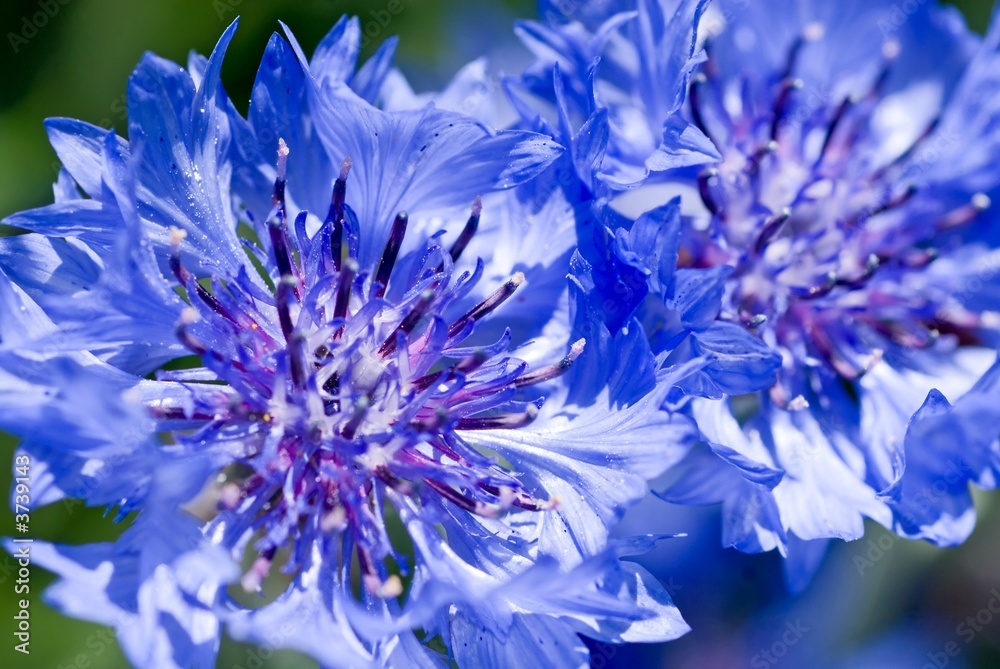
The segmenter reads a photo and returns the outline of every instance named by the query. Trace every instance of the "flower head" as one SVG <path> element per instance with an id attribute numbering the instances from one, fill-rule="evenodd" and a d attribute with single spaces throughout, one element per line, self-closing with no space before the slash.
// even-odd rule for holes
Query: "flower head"
<path id="1" fill-rule="evenodd" d="M 50 120 L 50 136 L 64 164 L 54 205 L 5 219 L 31 233 L 0 242 L 0 290 L 11 298 L 15 337 L 4 331 L 0 356 L 0 426 L 16 435 L 49 475 L 45 501 L 71 496 L 138 514 L 117 543 L 85 546 L 39 545 L 35 559 L 63 577 L 48 597 L 66 612 L 115 625 L 131 660 L 141 666 L 211 665 L 222 624 L 239 639 L 269 640 L 276 619 L 300 622 L 280 641 L 331 666 L 410 666 L 439 659 L 415 632 L 439 638 L 462 664 L 513 664 L 526 653 L 556 652 L 584 663 L 588 652 L 577 633 L 612 642 L 671 639 L 687 631 L 664 589 L 643 570 L 618 560 L 652 543 L 611 543 L 607 535 L 627 505 L 645 494 L 645 483 L 681 456 L 693 431 L 687 418 L 665 411 L 652 352 L 640 336 L 614 341 L 592 313 L 588 290 L 566 280 L 575 241 L 573 211 L 557 191 L 541 198 L 525 184 L 549 166 L 561 150 L 548 136 L 522 131 L 494 131 L 468 117 L 430 105 L 390 112 L 371 106 L 388 72 L 385 51 L 355 73 L 358 22 L 344 19 L 308 61 L 292 38 L 270 40 L 245 120 L 227 100 L 218 77 L 233 25 L 208 60 L 193 56 L 188 71 L 149 55 L 129 80 L 129 141 L 79 121 Z M 247 600 L 270 582 L 281 592 L 272 602 Z M 673 433 L 669 447 L 650 436 Z"/>
<path id="2" fill-rule="evenodd" d="M 772 389 L 770 397 L 783 406 L 807 390 L 806 374 L 819 379 L 852 381 L 879 362 L 884 353 L 931 348 L 938 337 L 952 335 L 959 344 L 977 342 L 980 318 L 947 293 L 934 294 L 906 279 L 919 273 L 941 254 L 937 247 L 975 223 L 991 203 L 984 192 L 945 191 L 925 174 L 948 139 L 939 129 L 943 111 L 926 120 L 907 111 L 916 99 L 947 94 L 948 83 L 936 78 L 933 94 L 920 89 L 927 78 L 945 75 L 906 62 L 913 45 L 890 39 L 872 42 L 880 51 L 865 50 L 866 62 L 879 63 L 865 75 L 844 67 L 856 54 L 833 60 L 827 56 L 851 25 L 830 17 L 817 17 L 786 43 L 785 60 L 763 74 L 738 65 L 728 43 L 719 57 L 710 41 L 708 60 L 692 81 L 688 105 L 695 122 L 718 146 L 723 160 L 697 175 L 697 188 L 705 212 L 691 217 L 692 227 L 685 234 L 683 263 L 696 267 L 730 266 L 723 301 L 723 316 L 752 330 L 795 362 Z M 833 61 L 820 79 L 814 69 L 823 58 Z M 964 47 L 962 39 L 938 38 L 957 51 Z M 934 17 L 918 17 L 931 31 Z"/>
<path id="3" fill-rule="evenodd" d="M 304 229 L 307 212 L 298 214 L 298 236 L 288 226 L 285 198 L 288 146 L 279 138 L 272 210 L 268 213 L 268 256 L 259 256 L 260 266 L 273 265 L 273 293 L 259 292 L 246 274 L 227 284 L 215 278 L 211 290 L 185 269 L 180 248 L 184 231 L 172 229 L 171 269 L 188 300 L 175 330 L 179 340 L 205 363 L 205 369 L 161 374 L 160 378 L 187 382 L 192 390 L 189 407 L 157 407 L 153 411 L 178 442 L 199 445 L 218 436 L 239 443 L 238 464 L 222 476 L 219 502 L 240 520 L 223 521 L 234 537 L 258 531 L 257 560 L 243 581 L 255 591 L 279 548 L 293 544 L 293 560 L 320 536 L 339 542 L 340 530 L 351 533 L 366 586 L 375 595 L 400 595 L 398 576 L 385 583 L 386 559 L 394 556 L 379 503 L 372 507 L 372 496 L 382 490 L 417 499 L 431 494 L 472 514 L 493 518 L 513 506 L 534 511 L 552 506 L 524 489 L 515 475 L 470 447 L 460 435 L 468 430 L 513 429 L 533 422 L 541 401 L 517 400 L 518 391 L 554 379 L 569 369 L 585 348 L 584 339 L 575 342 L 561 361 L 535 369 L 508 354 L 510 334 L 489 345 L 465 347 L 479 322 L 513 296 L 525 279 L 520 271 L 458 317 L 448 315 L 482 272 L 482 266 L 453 279 L 453 268 L 478 227 L 482 205 L 477 199 L 465 227 L 447 250 L 435 242 L 414 250 L 407 278 L 395 267 L 408 225 L 407 213 L 397 213 L 379 261 L 362 269 L 358 259 L 362 228 L 345 201 L 350 159 L 346 159 L 332 189 L 331 206 L 323 226 L 310 237 Z M 224 380 L 223 388 L 198 382 Z"/>
<path id="4" fill-rule="evenodd" d="M 589 170 L 608 189 L 590 189 L 597 203 L 611 199 L 603 218 L 614 227 L 601 269 L 608 296 L 625 295 L 624 314 L 638 314 L 654 349 L 711 362 L 678 386 L 700 397 L 688 405 L 705 441 L 678 469 L 662 497 L 680 503 L 723 503 L 725 542 L 751 552 L 776 548 L 789 555 L 790 581 L 801 586 L 818 563 L 825 539 L 860 537 L 864 515 L 913 537 L 954 544 L 969 533 L 967 493 L 927 495 L 916 518 L 913 497 L 935 482 L 898 487 L 909 463 L 948 460 L 947 451 L 905 436 L 907 423 L 931 388 L 959 396 L 989 367 L 997 341 L 997 235 L 992 204 L 1000 185 L 1000 174 L 984 155 L 997 144 L 995 76 L 997 25 L 983 41 L 969 33 L 954 10 L 921 6 L 901 25 L 889 20 L 891 4 L 753 3 L 732 1 L 695 15 L 700 48 L 685 75 L 646 76 L 678 50 L 676 43 L 636 38 L 623 45 L 619 33 L 651 36 L 673 34 L 685 2 L 612 3 L 601 19 L 588 13 L 579 24 L 562 20 L 546 28 L 553 48 L 524 77 L 537 88 L 538 71 L 565 71 L 573 81 L 550 87 L 560 99 L 577 99 L 560 92 L 592 86 L 591 118 L 639 118 L 678 140 L 657 149 L 647 136 L 608 131 L 607 156 L 631 156 L 646 169 L 631 192 L 617 196 L 604 159 Z M 989 486 L 997 430 L 983 425 L 983 438 L 969 442 L 981 451 L 949 490 L 964 490 L 970 480 Z M 565 66 L 584 43 L 602 58 L 586 78 Z M 677 194 L 681 200 L 654 209 Z"/>

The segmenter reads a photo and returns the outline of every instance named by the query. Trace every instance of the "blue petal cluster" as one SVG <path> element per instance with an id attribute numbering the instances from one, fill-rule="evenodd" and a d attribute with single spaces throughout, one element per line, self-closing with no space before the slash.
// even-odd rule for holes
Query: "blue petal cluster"
<path id="1" fill-rule="evenodd" d="M 777 549 L 785 556 L 789 585 L 805 586 L 832 538 L 857 539 L 868 517 L 906 537 L 947 545 L 963 542 L 975 524 L 969 484 L 995 488 L 998 451 L 996 419 L 987 408 L 999 331 L 997 219 L 991 204 L 1000 189 L 1000 171 L 988 157 L 1000 143 L 996 70 L 1000 20 L 981 39 L 967 30 L 957 11 L 927 2 L 900 20 L 891 2 L 858 3 L 640 0 L 587 4 L 586 9 L 545 2 L 542 23 L 525 23 L 519 34 L 538 59 L 511 88 L 542 104 L 521 105 L 525 120 L 550 119 L 553 134 L 568 147 L 582 186 L 575 191 L 600 232 L 592 250 L 602 276 L 594 280 L 606 300 L 605 321 L 613 332 L 636 317 L 653 349 L 673 362 L 704 360 L 703 368 L 670 390 L 700 427 L 700 442 L 666 478 L 658 496 L 678 504 L 722 504 L 724 544 L 752 553 Z"/>
<path id="2" fill-rule="evenodd" d="M 522 130 L 496 131 L 459 111 L 482 84 L 482 67 L 470 66 L 435 100 L 415 96 L 391 65 L 392 40 L 359 68 L 360 23 L 345 17 L 307 59 L 291 34 L 271 38 L 244 118 L 226 97 L 219 75 L 234 23 L 209 59 L 193 56 L 186 68 L 146 55 L 128 82 L 128 140 L 78 120 L 50 119 L 46 129 L 63 165 L 52 205 L 12 215 L 3 221 L 24 233 L 0 239 L 0 427 L 20 438 L 19 452 L 34 461 L 36 506 L 70 497 L 114 510 L 129 526 L 114 543 L 69 546 L 35 542 L 32 558 L 61 577 L 46 599 L 65 613 L 113 626 L 130 661 L 144 667 L 212 666 L 223 628 L 234 638 L 305 651 L 325 666 L 516 666 L 528 656 L 566 667 L 587 664 L 586 637 L 609 643 L 671 640 L 688 629 L 663 586 L 626 557 L 649 549 L 660 537 L 610 541 L 609 533 L 627 505 L 645 496 L 647 483 L 677 461 L 696 432 L 689 418 L 666 410 L 652 351 L 641 334 L 612 340 L 571 260 L 576 246 L 574 210 L 560 193 L 532 185 L 564 151 L 550 136 Z"/>

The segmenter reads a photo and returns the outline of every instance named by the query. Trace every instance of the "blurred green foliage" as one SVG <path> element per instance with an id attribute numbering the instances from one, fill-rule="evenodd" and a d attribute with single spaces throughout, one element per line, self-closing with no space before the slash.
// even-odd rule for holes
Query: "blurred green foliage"
<path id="1" fill-rule="evenodd" d="M 367 56 L 390 33 L 402 37 L 398 60 L 416 83 L 439 85 L 483 44 L 496 47 L 511 41 L 509 26 L 515 16 L 532 16 L 532 0 L 402 0 L 404 9 L 384 26 L 386 0 L 301 0 L 295 3 L 266 0 L 4 0 L 0 10 L 0 215 L 49 202 L 58 164 L 47 143 L 41 121 L 52 116 L 76 117 L 125 132 L 124 92 L 128 75 L 145 50 L 184 63 L 190 49 L 208 55 L 225 26 L 240 14 L 241 24 L 225 61 L 224 78 L 229 94 L 244 111 L 260 56 L 279 19 L 290 25 L 308 53 L 342 13 L 358 14 L 372 38 L 364 49 Z M 932 600 L 953 604 L 944 619 L 962 620 L 979 595 L 1000 583 L 1000 570 L 996 558 L 1000 537 L 996 514 L 986 510 L 995 495 L 980 499 L 981 525 L 967 545 L 952 551 L 935 550 L 926 545 L 906 543 L 872 568 L 869 601 L 859 603 L 859 637 L 892 623 L 911 604 L 897 594 L 912 591 L 913 582 L 927 582 Z M 36 567 L 31 576 L 32 654 L 26 657 L 13 652 L 10 631 L 15 599 L 16 563 L 4 553 L 0 562 L 0 667 L 98 669 L 128 666 L 106 627 L 62 617 L 43 604 L 40 593 L 53 578 Z M 30 536 L 73 544 L 113 539 L 122 530 L 99 510 L 58 503 L 32 513 Z M 315 663 L 292 651 L 272 653 L 226 640 L 217 666 L 248 669 L 314 667 Z M 976 30 L 983 30 L 991 13 L 989 1 L 961 0 L 958 4 Z M 995 634 L 979 639 L 977 666 L 1000 666 L 1000 645 Z M 13 440 L 0 434 L 0 492 L 10 489 Z M 838 548 L 828 569 L 849 569 L 852 552 Z M 0 505 L 0 535 L 12 533 L 14 522 L 7 505 Z M 37 16 L 48 7 L 44 20 Z"/>
<path id="2" fill-rule="evenodd" d="M 244 111 L 256 69 L 271 32 L 279 29 L 279 19 L 290 26 L 308 53 L 343 13 L 359 15 L 368 36 L 364 55 L 370 54 L 384 38 L 394 33 L 402 37 L 398 60 L 419 81 L 438 83 L 458 67 L 461 56 L 481 37 L 503 39 L 514 17 L 533 13 L 531 0 L 467 3 L 456 0 L 400 0 L 404 10 L 393 16 L 386 11 L 387 0 L 301 0 L 293 3 L 274 0 L 146 0 L 138 3 L 119 0 L 44 0 L 44 6 L 54 6 L 53 17 L 38 17 L 40 0 L 5 0 L 0 6 L 0 157 L 0 216 L 30 206 L 43 204 L 52 197 L 49 188 L 58 169 L 54 153 L 48 148 L 41 120 L 53 116 L 70 116 L 125 131 L 124 93 L 128 75 L 146 50 L 184 64 L 190 49 L 208 55 L 225 26 L 240 15 L 240 26 L 227 55 L 223 77 L 233 101 Z"/>

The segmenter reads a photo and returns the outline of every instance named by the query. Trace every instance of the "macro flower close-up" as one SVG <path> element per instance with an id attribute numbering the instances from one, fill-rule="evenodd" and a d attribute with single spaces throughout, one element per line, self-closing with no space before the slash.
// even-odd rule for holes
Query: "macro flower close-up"
<path id="1" fill-rule="evenodd" d="M 589 205 L 608 230 L 596 253 L 607 259 L 608 323 L 621 324 L 623 311 L 639 318 L 655 352 L 717 359 L 678 386 L 692 396 L 687 410 L 701 428 L 703 446 L 693 449 L 658 496 L 676 504 L 722 504 L 724 543 L 751 553 L 776 549 L 787 557 L 789 586 L 804 588 L 831 538 L 858 539 L 867 517 L 904 536 L 946 545 L 961 544 L 976 524 L 969 483 L 992 489 L 998 472 L 997 410 L 976 399 L 995 385 L 1000 252 L 992 203 L 1000 183 L 992 156 L 997 142 L 997 24 L 983 39 L 967 31 L 957 10 L 926 4 L 896 19 L 892 3 L 734 2 L 609 4 L 583 22 L 532 24 L 521 30 L 540 58 L 527 72 L 520 87 L 555 104 L 565 125 L 557 135 L 580 151 L 600 133 L 606 154 L 583 171 Z M 932 443 L 917 427 L 928 414 L 948 413 L 961 444 Z M 977 410 L 953 411 L 951 404 L 968 393 Z M 691 50 L 687 64 L 675 57 L 678 41 Z"/>
<path id="2" fill-rule="evenodd" d="M 106 10 L 111 32 L 86 35 L 93 0 L 13 8 L 9 37 L 12 102 L 0 108 L 0 145 L 8 156 L 0 212 L 0 440 L 10 463 L 0 579 L 8 628 L 3 665 L 19 667 L 761 667 L 988 667 L 1000 662 L 1000 531 L 994 510 L 1000 466 L 1000 22 L 982 3 L 675 0 L 412 2 L 250 8 L 235 0 Z M 80 105 L 104 89 L 114 102 Z M 75 82 L 93 61 L 93 85 Z M 124 76 L 105 85 L 103 67 Z"/>

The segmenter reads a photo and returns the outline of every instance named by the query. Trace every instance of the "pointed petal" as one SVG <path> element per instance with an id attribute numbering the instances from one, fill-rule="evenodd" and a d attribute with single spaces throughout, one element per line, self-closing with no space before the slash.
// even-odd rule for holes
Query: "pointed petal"
<path id="1" fill-rule="evenodd" d="M 429 107 L 417 112 L 387 114 L 359 102 L 328 96 L 314 107 L 316 127 L 329 156 L 338 158 L 351 157 L 354 165 L 350 178 L 356 187 L 348 190 L 347 201 L 357 214 L 365 233 L 362 237 L 358 260 L 362 266 L 374 265 L 396 212 L 406 211 L 411 213 L 467 205 L 476 196 L 518 185 L 537 174 L 560 154 L 560 148 L 545 136 L 517 131 L 492 132 L 469 118 Z M 443 174 L 453 175 L 450 179 L 442 179 Z M 360 201 L 356 193 L 364 194 Z"/>
<path id="2" fill-rule="evenodd" d="M 693 355 L 708 357 L 711 361 L 701 374 L 720 394 L 738 395 L 764 389 L 773 384 L 781 363 L 781 356 L 743 328 L 732 323 L 715 322 L 708 329 L 691 334 Z"/>

